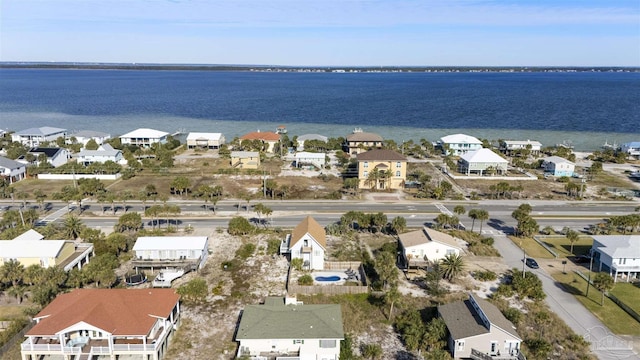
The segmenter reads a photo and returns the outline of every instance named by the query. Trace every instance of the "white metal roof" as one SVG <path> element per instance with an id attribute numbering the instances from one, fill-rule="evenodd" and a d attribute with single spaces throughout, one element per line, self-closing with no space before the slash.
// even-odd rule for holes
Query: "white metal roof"
<path id="1" fill-rule="evenodd" d="M 134 251 L 155 250 L 201 250 L 205 249 L 207 245 L 208 237 L 204 236 L 199 236 L 183 237 L 173 236 L 171 237 L 139 237 L 136 242 L 133 248 Z"/>
<path id="2" fill-rule="evenodd" d="M 441 143 L 452 144 L 459 144 L 457 143 L 464 144 L 466 143 L 471 144 L 482 144 L 482 142 L 478 139 L 472 136 L 471 136 L 464 134 L 454 134 L 452 135 L 448 135 L 441 138 L 440 139 Z"/>
<path id="3" fill-rule="evenodd" d="M 251 151 L 232 151 L 230 154 L 231 157 L 234 158 L 238 157 L 243 158 L 253 157 L 257 157 L 259 156 L 259 152 Z"/>
<path id="4" fill-rule="evenodd" d="M 57 256 L 66 242 L 65 240 L 25 240 L 19 241 L 9 240 L 0 241 L 0 258 L 43 258 L 48 257 L 52 258 Z"/>
<path id="5" fill-rule="evenodd" d="M 552 163 L 556 164 L 563 163 L 575 164 L 574 163 L 564 158 L 557 156 L 551 156 L 543 159 L 544 162 Z"/>
<path id="6" fill-rule="evenodd" d="M 12 240 L 17 241 L 34 241 L 43 240 L 45 236 L 41 234 L 35 230 L 31 229 L 30 229 Z"/>
<path id="7" fill-rule="evenodd" d="M 187 140 L 199 140 L 203 139 L 210 140 L 220 140 L 222 136 L 222 133 L 216 133 L 196 132 L 190 132 L 187 137 Z"/>
<path id="8" fill-rule="evenodd" d="M 504 143 L 508 145 L 529 145 L 529 144 L 533 146 L 542 146 L 542 145 L 539 141 L 523 140 L 505 140 Z"/>
<path id="9" fill-rule="evenodd" d="M 33 136 L 44 136 L 56 134 L 62 132 L 66 132 L 66 129 L 51 127 L 40 127 L 38 128 L 31 128 L 16 132 L 15 135 L 28 136 L 32 135 Z"/>
<path id="10" fill-rule="evenodd" d="M 497 154 L 491 150 L 486 148 L 482 148 L 475 151 L 469 152 L 461 156 L 462 159 L 469 163 L 508 163 L 508 161 Z"/>
<path id="11" fill-rule="evenodd" d="M 146 128 L 140 128 L 120 136 L 122 138 L 161 138 L 169 135 L 169 133 L 162 131 Z"/>
<path id="12" fill-rule="evenodd" d="M 603 245 L 597 249 L 608 255 L 612 258 L 640 258 L 640 235 L 602 235 L 600 236 L 592 236 L 594 240 Z"/>
<path id="13" fill-rule="evenodd" d="M 303 158 L 308 159 L 310 158 L 315 159 L 319 159 L 324 161 L 326 156 L 325 153 L 321 153 L 303 152 L 298 152 L 295 154 L 295 158 L 298 159 Z"/>

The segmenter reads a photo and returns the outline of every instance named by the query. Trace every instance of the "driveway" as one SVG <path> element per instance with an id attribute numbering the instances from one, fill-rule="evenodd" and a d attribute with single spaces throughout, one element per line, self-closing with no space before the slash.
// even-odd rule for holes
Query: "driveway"
<path id="1" fill-rule="evenodd" d="M 610 332 L 607 327 L 588 310 L 572 295 L 566 292 L 556 284 L 555 280 L 545 271 L 544 267 L 548 266 L 548 262 L 541 262 L 541 268 L 533 270 L 527 267 L 525 271 L 532 271 L 541 279 L 545 293 L 547 294 L 546 301 L 550 309 L 558 315 L 574 332 L 583 336 L 591 343 L 591 351 L 602 360 L 633 360 L 640 359 L 640 356 L 632 351 L 632 343 Z M 499 251 L 508 267 L 522 269 L 523 265 L 523 251 L 504 235 L 494 235 L 495 242 L 494 247 Z"/>

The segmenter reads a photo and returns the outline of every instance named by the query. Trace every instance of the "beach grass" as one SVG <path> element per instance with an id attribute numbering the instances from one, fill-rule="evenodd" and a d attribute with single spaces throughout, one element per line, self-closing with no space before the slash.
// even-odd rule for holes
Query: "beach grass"
<path id="1" fill-rule="evenodd" d="M 585 296 L 587 285 L 586 280 L 574 273 L 570 273 L 564 274 L 560 272 L 556 272 L 552 276 L 566 291 L 572 294 L 591 312 L 613 332 L 620 335 L 627 335 L 640 336 L 640 324 L 611 300 L 605 296 L 604 301 L 604 306 L 600 306 L 602 295 L 596 288 L 591 287 L 589 291 L 589 297 Z M 616 284 L 614 288 L 620 284 Z"/>
<path id="2" fill-rule="evenodd" d="M 23 305 L 0 305 L 0 320 L 5 321 L 15 319 L 24 316 L 23 310 L 27 307 Z"/>

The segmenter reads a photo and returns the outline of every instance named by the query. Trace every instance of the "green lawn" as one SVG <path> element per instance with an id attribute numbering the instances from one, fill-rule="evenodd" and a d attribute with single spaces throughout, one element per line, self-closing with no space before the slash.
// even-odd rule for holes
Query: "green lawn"
<path id="1" fill-rule="evenodd" d="M 604 306 L 600 306 L 601 300 L 601 294 L 596 288 L 590 287 L 588 299 L 585 294 L 588 283 L 575 273 L 569 273 L 565 274 L 557 273 L 553 275 L 555 280 L 562 284 L 566 290 L 571 293 L 588 309 L 608 327 L 613 333 L 624 335 L 632 335 L 636 336 L 640 335 L 640 324 L 612 301 L 605 297 Z"/>
<path id="2" fill-rule="evenodd" d="M 640 286 L 635 285 L 630 283 L 618 282 L 610 292 L 616 297 L 638 313 L 640 313 L 640 301 L 637 300 L 640 299 Z"/>
<path id="3" fill-rule="evenodd" d="M 513 243 L 522 249 L 523 247 L 528 257 L 537 258 L 553 259 L 555 257 L 543 247 L 536 242 L 531 238 L 518 238 L 520 237 L 509 236 Z"/>
<path id="4" fill-rule="evenodd" d="M 559 257 L 564 257 L 573 256 L 570 252 L 571 248 L 571 243 L 567 238 L 563 237 L 549 237 L 541 239 L 544 243 L 557 253 L 558 253 Z M 593 239 L 588 236 L 580 236 L 578 241 L 574 243 L 573 250 L 573 255 L 584 255 L 588 254 L 591 248 L 593 243 Z"/>

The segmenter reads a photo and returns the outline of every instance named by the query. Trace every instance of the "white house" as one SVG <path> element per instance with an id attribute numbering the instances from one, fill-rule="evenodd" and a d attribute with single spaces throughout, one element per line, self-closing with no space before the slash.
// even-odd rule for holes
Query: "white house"
<path id="1" fill-rule="evenodd" d="M 239 343 L 237 358 L 248 356 L 251 359 L 288 359 L 311 360 L 338 360 L 340 353 L 340 341 L 344 339 L 344 334 L 341 309 L 339 304 L 304 305 L 293 298 L 268 297 L 263 305 L 248 305 L 244 307 L 236 335 L 236 339 Z"/>
<path id="2" fill-rule="evenodd" d="M 399 235 L 400 255 L 400 265 L 405 268 L 409 267 L 410 263 L 436 262 L 451 254 L 460 255 L 462 252 L 462 248 L 454 237 L 427 227 L 423 227 L 423 229 L 405 233 Z"/>
<path id="3" fill-rule="evenodd" d="M 135 259 L 132 264 L 137 268 L 186 267 L 190 270 L 200 269 L 204 266 L 208 256 L 208 237 L 204 236 L 187 236 L 183 237 L 171 236 L 165 237 L 139 237 L 136 242 L 133 248 Z"/>
<path id="4" fill-rule="evenodd" d="M 511 154 L 515 151 L 520 150 L 524 150 L 528 149 L 532 154 L 539 154 L 543 145 L 539 141 L 525 140 L 526 141 L 520 140 L 504 140 L 500 142 L 500 150 L 505 153 Z"/>
<path id="5" fill-rule="evenodd" d="M 565 176 L 569 177 L 573 176 L 575 169 L 575 164 L 568 160 L 558 156 L 551 156 L 543 159 L 542 166 L 544 169 L 545 173 L 548 173 L 556 177 L 561 177 Z"/>
<path id="6" fill-rule="evenodd" d="M 219 133 L 193 132 L 188 134 L 186 141 L 188 148 L 200 148 L 217 149 L 225 143 L 225 138 L 223 134 Z"/>
<path id="7" fill-rule="evenodd" d="M 297 151 L 304 151 L 304 147 L 305 141 L 312 140 L 320 141 L 326 143 L 329 139 L 325 136 L 317 134 L 306 134 L 297 137 Z"/>
<path id="8" fill-rule="evenodd" d="M 475 174 L 482 176 L 484 173 L 492 170 L 499 174 L 505 174 L 507 171 L 508 161 L 489 149 L 481 148 L 480 149 L 462 154 L 458 162 L 458 172 L 468 175 Z"/>
<path id="9" fill-rule="evenodd" d="M 99 145 L 103 144 L 103 143 L 111 138 L 110 134 L 102 132 L 90 130 L 81 130 L 69 135 L 69 139 L 73 137 L 76 141 L 84 146 L 92 139 Z"/>
<path id="10" fill-rule="evenodd" d="M 287 235 L 281 244 L 280 254 L 290 254 L 290 259 L 299 258 L 303 260 L 303 268 L 307 269 L 322 270 L 324 267 L 324 256 L 326 248 L 326 233 L 323 227 L 314 219 L 310 216 L 308 216 L 298 224 L 290 235 Z"/>
<path id="11" fill-rule="evenodd" d="M 620 151 L 624 152 L 625 153 L 629 156 L 636 157 L 636 158 L 640 157 L 640 141 L 635 141 L 637 142 L 631 142 L 625 143 L 620 146 Z"/>
<path id="12" fill-rule="evenodd" d="M 132 145 L 144 147 L 148 147 L 155 143 L 166 143 L 169 133 L 162 131 L 146 128 L 140 128 L 133 131 L 120 136 L 121 143 L 124 145 Z"/>
<path id="13" fill-rule="evenodd" d="M 49 141 L 54 141 L 58 138 L 61 137 L 65 138 L 67 130 L 66 129 L 51 127 L 41 127 L 37 128 L 31 128 L 16 132 L 12 134 L 12 142 L 19 142 L 26 146 L 31 147 L 38 147 L 42 142 Z"/>
<path id="14" fill-rule="evenodd" d="M 161 360 L 167 351 L 168 345 L 180 323 L 180 308 L 179 297 L 173 289 L 75 289 L 68 293 L 60 294 L 33 318 L 36 323 L 25 335 L 26 339 L 21 345 L 22 360 L 32 360 L 45 358 L 56 359 L 132 359 Z"/>
<path id="15" fill-rule="evenodd" d="M 0 156 L 0 176 L 6 179 L 11 183 L 24 179 L 26 175 L 26 164 L 16 161 Z"/>
<path id="16" fill-rule="evenodd" d="M 88 165 L 92 163 L 103 163 L 107 161 L 112 161 L 116 163 L 119 163 L 123 161 L 123 156 L 122 151 L 115 149 L 109 144 L 103 144 L 96 150 L 89 150 L 83 149 L 77 156 L 77 162 L 81 164 Z"/>
<path id="17" fill-rule="evenodd" d="M 326 153 L 298 152 L 294 156 L 296 167 L 301 167 L 304 165 L 312 165 L 319 169 L 323 169 L 326 163 Z"/>
<path id="18" fill-rule="evenodd" d="M 448 135 L 441 138 L 436 143 L 442 148 L 444 153 L 448 155 L 459 155 L 482 148 L 482 142 L 478 139 L 472 136 L 464 134 L 455 134 L 451 135 Z"/>
<path id="19" fill-rule="evenodd" d="M 67 149 L 63 148 L 51 148 L 35 147 L 37 148 L 32 148 L 26 153 L 35 156 L 36 160 L 32 164 L 36 165 L 40 164 L 38 157 L 43 154 L 46 156 L 48 162 L 54 167 L 58 167 L 62 165 L 66 164 L 69 158 L 69 153 Z M 26 159 L 26 155 L 18 157 L 18 161 L 25 164 L 29 164 Z"/>
<path id="20" fill-rule="evenodd" d="M 460 301 L 438 306 L 438 315 L 445 321 L 448 332 L 448 348 L 454 358 L 490 359 L 494 357 L 504 360 L 514 359 L 520 359 L 520 345 L 522 340 L 516 331 L 514 326 L 501 312 L 497 307 L 487 301 L 469 294 L 468 300 Z"/>
<path id="21" fill-rule="evenodd" d="M 594 239 L 591 251 L 594 263 L 598 271 L 608 271 L 613 277 L 616 282 L 619 275 L 624 275 L 627 281 L 634 278 L 640 278 L 640 235 L 599 235 L 591 237 Z"/>

